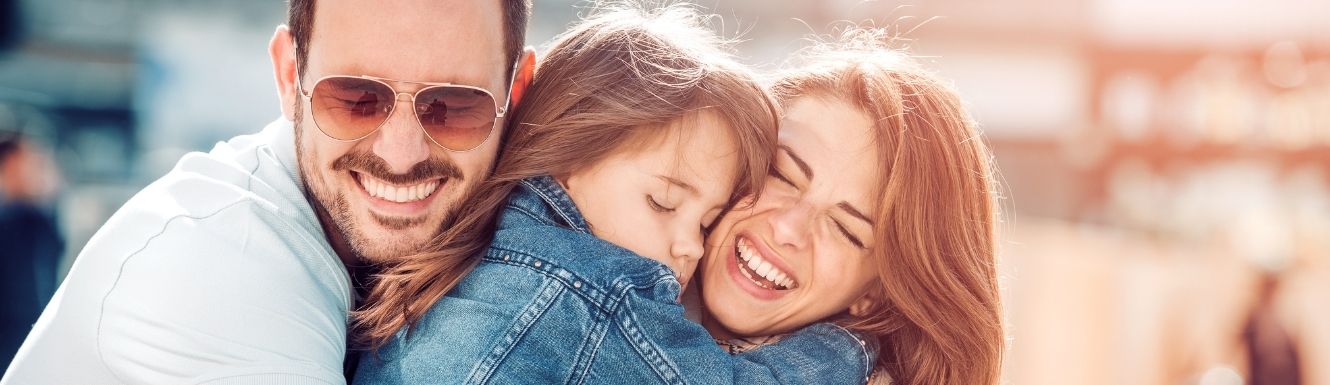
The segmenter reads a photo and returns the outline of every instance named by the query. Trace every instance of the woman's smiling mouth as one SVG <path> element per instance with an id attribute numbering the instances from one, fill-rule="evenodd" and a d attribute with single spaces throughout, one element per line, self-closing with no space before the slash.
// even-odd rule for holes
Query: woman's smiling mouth
<path id="1" fill-rule="evenodd" d="M 734 254 L 737 271 L 751 282 L 762 289 L 773 290 L 788 290 L 799 287 L 797 283 L 790 274 L 774 264 L 760 252 L 753 242 L 741 235 L 736 237 Z"/>

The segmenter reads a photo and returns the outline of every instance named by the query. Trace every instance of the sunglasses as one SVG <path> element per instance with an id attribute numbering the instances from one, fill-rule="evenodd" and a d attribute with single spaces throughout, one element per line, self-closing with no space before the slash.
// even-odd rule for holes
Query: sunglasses
<path id="1" fill-rule="evenodd" d="M 331 75 L 318 79 L 312 88 L 306 91 L 297 75 L 297 90 L 310 104 L 315 126 L 325 135 L 335 140 L 349 142 L 361 140 L 377 131 L 391 116 L 400 100 L 410 103 L 417 123 L 432 142 L 445 149 L 456 152 L 469 151 L 484 143 L 491 135 L 498 119 L 503 117 L 511 102 L 511 92 L 501 107 L 491 92 L 482 88 L 460 84 L 406 81 L 368 76 Z M 424 86 L 413 93 L 400 92 L 388 82 Z M 513 78 L 508 84 L 511 90 Z"/>

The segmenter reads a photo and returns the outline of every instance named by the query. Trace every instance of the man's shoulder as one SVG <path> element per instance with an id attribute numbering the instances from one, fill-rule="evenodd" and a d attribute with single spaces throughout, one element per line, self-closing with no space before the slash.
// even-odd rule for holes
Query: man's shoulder
<path id="1" fill-rule="evenodd" d="M 184 272 L 208 275 L 203 280 L 234 273 L 254 279 L 267 275 L 288 273 L 292 270 L 304 270 L 339 292 L 347 286 L 344 269 L 328 242 L 314 213 L 277 155 L 265 152 L 266 143 L 273 143 L 272 125 L 261 133 L 220 144 L 211 153 L 193 153 L 185 156 L 173 170 L 139 192 L 117 211 L 89 241 L 77 258 L 70 274 L 74 286 L 82 286 L 84 282 L 105 282 L 90 290 L 97 293 L 111 290 L 108 286 L 128 275 L 147 281 L 170 278 Z M 132 269 L 135 264 L 153 266 L 145 269 Z"/>
<path id="2" fill-rule="evenodd" d="M 129 200 L 103 227 L 100 232 L 116 232 L 126 228 L 149 232 L 164 231 L 171 222 L 191 222 L 191 228 L 186 236 L 201 237 L 217 243 L 219 235 L 257 231 L 264 231 L 318 238 L 318 243 L 326 244 L 316 216 L 301 187 L 294 158 L 294 141 L 288 124 L 278 120 L 259 133 L 240 136 L 218 144 L 208 153 L 194 152 L 185 155 L 172 170 L 146 187 Z"/>
<path id="3" fill-rule="evenodd" d="M 261 145 L 232 146 L 209 153 L 187 155 L 174 170 L 139 192 L 117 211 L 89 241 L 75 261 L 59 292 L 28 339 L 23 368 L 34 377 L 56 377 L 59 363 L 70 357 L 108 370 L 86 375 L 103 379 L 111 373 L 127 382 L 178 383 L 182 375 L 261 370 L 266 367 L 338 376 L 345 345 L 345 320 L 351 301 L 349 278 L 287 169 Z"/>

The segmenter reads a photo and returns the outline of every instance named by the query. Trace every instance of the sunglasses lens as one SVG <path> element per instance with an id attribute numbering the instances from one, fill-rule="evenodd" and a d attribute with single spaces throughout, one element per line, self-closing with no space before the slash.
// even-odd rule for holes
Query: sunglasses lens
<path id="1" fill-rule="evenodd" d="M 421 91 L 416 97 L 416 113 L 421 124 L 433 139 L 441 146 L 458 151 L 469 150 L 484 142 L 491 133 L 497 115 L 495 99 L 488 93 L 477 89 L 452 86 L 435 86 Z"/>
<path id="2" fill-rule="evenodd" d="M 334 138 L 342 140 L 352 140 L 361 138 L 372 132 L 387 119 L 391 112 L 396 96 L 392 89 L 381 83 L 366 79 L 347 77 L 333 77 L 324 79 L 316 85 L 311 94 L 311 103 L 315 122 L 324 133 Z"/>

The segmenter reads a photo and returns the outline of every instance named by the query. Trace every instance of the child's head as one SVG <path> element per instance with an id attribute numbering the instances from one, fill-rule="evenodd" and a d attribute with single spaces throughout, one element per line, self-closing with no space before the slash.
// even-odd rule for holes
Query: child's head
<path id="1" fill-rule="evenodd" d="M 543 59 L 502 137 L 501 151 L 492 174 L 445 224 L 429 253 L 406 258 L 380 275 L 362 310 L 354 313 L 359 341 L 378 347 L 405 326 L 411 325 L 468 273 L 492 238 L 497 215 L 519 180 L 549 174 L 563 182 L 597 236 L 672 267 L 682 282 L 690 277 L 702 252 L 702 234 L 724 207 L 762 187 L 776 143 L 777 112 L 774 103 L 755 76 L 719 48 L 719 38 L 702 26 L 703 18 L 690 8 L 675 5 L 646 12 L 631 4 L 600 6 L 592 16 L 560 35 Z"/>
<path id="2" fill-rule="evenodd" d="M 754 76 L 717 47 L 717 38 L 701 25 L 701 18 L 689 8 L 671 7 L 645 12 L 627 7 L 608 7 L 559 37 L 538 69 L 523 105 L 517 111 L 495 177 L 518 178 L 534 174 L 550 174 L 562 181 L 597 236 L 672 267 L 681 280 L 689 278 L 702 251 L 703 230 L 736 198 L 752 193 L 763 181 L 775 143 L 777 116 L 773 105 Z"/>

